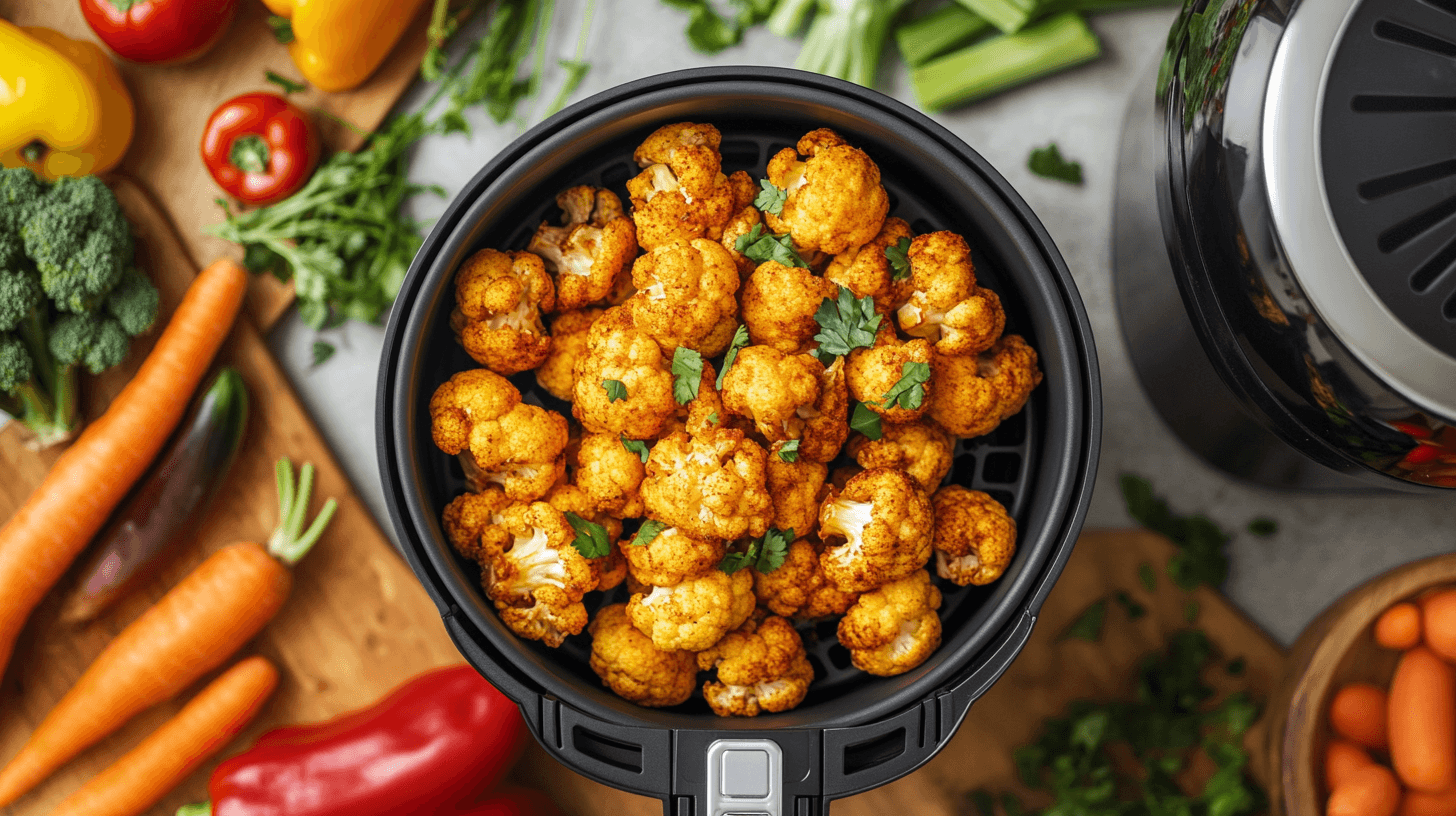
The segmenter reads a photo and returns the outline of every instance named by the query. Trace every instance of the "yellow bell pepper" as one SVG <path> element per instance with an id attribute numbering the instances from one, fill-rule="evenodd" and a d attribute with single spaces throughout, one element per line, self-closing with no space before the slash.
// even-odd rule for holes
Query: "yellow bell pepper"
<path id="1" fill-rule="evenodd" d="M 134 119 L 133 103 L 117 70 L 100 47 L 90 42 L 72 40 L 50 29 L 34 27 L 21 28 L 0 19 L 0 165 L 7 167 L 28 166 L 45 178 L 103 172 L 118 164 L 132 138 Z"/>
<path id="2" fill-rule="evenodd" d="M 426 0 L 264 0 L 264 4 L 275 14 L 290 21 L 294 39 L 289 47 L 293 61 L 311 84 L 326 92 L 345 91 L 358 86 L 374 72 L 395 45 Z"/>

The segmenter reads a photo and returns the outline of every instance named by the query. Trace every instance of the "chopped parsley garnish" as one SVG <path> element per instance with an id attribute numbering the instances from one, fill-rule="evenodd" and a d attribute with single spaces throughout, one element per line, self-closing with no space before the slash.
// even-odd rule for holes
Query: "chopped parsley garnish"
<path id="1" fill-rule="evenodd" d="M 909 277 L 911 270 L 908 252 L 911 246 L 911 238 L 903 237 L 898 240 L 896 244 L 885 248 L 884 253 L 887 259 L 891 264 L 893 271 L 892 279 L 898 281 Z"/>
<path id="2" fill-rule="evenodd" d="M 714 425 L 718 424 L 718 412 L 711 412 L 707 418 L 707 422 Z"/>
<path id="3" fill-rule="evenodd" d="M 760 179 L 761 190 L 752 203 L 754 207 L 777 216 L 781 214 L 783 206 L 786 200 L 787 191 L 775 185 L 767 179 Z"/>
<path id="4" fill-rule="evenodd" d="M 800 439 L 792 439 L 783 443 L 778 449 L 777 453 L 780 459 L 786 463 L 795 463 L 799 454 Z"/>
<path id="5" fill-rule="evenodd" d="M 1058 636 L 1058 641 L 1073 639 L 1083 640 L 1089 642 L 1096 642 L 1100 639 L 1106 612 L 1106 598 L 1093 602 Z"/>
<path id="6" fill-rule="evenodd" d="M 733 338 L 725 354 L 721 370 L 718 374 L 716 381 L 716 388 L 720 391 L 723 387 L 724 378 L 729 369 L 733 364 L 740 349 L 749 344 L 750 340 L 746 325 L 740 325 L 735 331 Z"/>
<path id="7" fill-rule="evenodd" d="M 872 347 L 883 317 L 875 312 L 873 296 L 856 299 L 850 290 L 840 286 L 836 299 L 824 298 L 815 314 L 815 319 L 821 329 L 813 338 L 819 345 L 819 353 L 835 356 L 848 355 L 853 349 Z"/>
<path id="8" fill-rule="evenodd" d="M 605 556 L 610 552 L 610 542 L 606 531 L 603 526 L 587 520 L 571 512 L 565 512 L 565 517 L 576 532 L 576 537 L 573 541 L 573 546 L 586 558 L 597 558 Z"/>
<path id="9" fill-rule="evenodd" d="M 849 423 L 851 429 L 860 433 L 871 440 L 879 440 L 882 435 L 881 421 L 879 415 L 863 403 L 857 403 L 852 413 Z"/>
<path id="10" fill-rule="evenodd" d="M 645 519 L 631 542 L 631 546 L 647 546 L 670 525 L 654 519 Z"/>
<path id="11" fill-rule="evenodd" d="M 315 341 L 312 346 L 312 365 L 317 366 L 325 362 L 333 356 L 336 350 L 332 344 L 322 341 Z"/>
<path id="12" fill-rule="evenodd" d="M 671 366 L 673 377 L 673 398 L 680 404 L 686 404 L 695 398 L 699 389 L 703 372 L 703 360 L 700 353 L 692 349 L 680 346 L 675 350 Z"/>
<path id="13" fill-rule="evenodd" d="M 753 539 L 744 552 L 731 552 L 726 554 L 720 563 L 720 570 L 728 574 L 733 574 L 745 567 L 751 566 L 761 573 L 771 572 L 781 566 L 785 559 L 788 546 L 794 539 L 794 529 L 780 530 L 771 527 L 761 539 Z"/>
<path id="14" fill-rule="evenodd" d="M 903 364 L 901 377 L 884 395 L 880 405 L 887 409 L 897 406 L 907 410 L 916 410 L 922 406 L 925 396 L 925 384 L 930 380 L 931 370 L 928 363 L 908 361 Z"/>
<path id="15" fill-rule="evenodd" d="M 601 383 L 606 393 L 609 402 L 614 402 L 627 399 L 628 395 L 625 384 L 619 380 L 605 379 Z"/>
<path id="16" fill-rule="evenodd" d="M 649 458 L 650 448 L 644 441 L 628 439 L 625 437 L 621 437 L 621 443 L 624 449 L 639 456 L 642 463 L 646 463 Z"/>
<path id="17" fill-rule="evenodd" d="M 1028 158 L 1028 168 L 1034 173 L 1046 178 L 1062 181 L 1079 186 L 1083 181 L 1082 166 L 1077 162 L 1068 160 L 1063 157 L 1055 143 L 1051 143 L 1047 147 L 1034 149 Z"/>
<path id="18" fill-rule="evenodd" d="M 735 241 L 734 249 L 752 260 L 761 263 L 772 260 L 786 267 L 808 268 L 808 264 L 803 261 L 793 249 L 791 236 L 787 233 L 780 235 L 765 232 L 763 225 L 757 224 L 746 234 L 738 237 Z"/>
<path id="19" fill-rule="evenodd" d="M 1207 517 L 1201 515 L 1181 516 L 1175 515 L 1164 500 L 1155 495 L 1150 482 L 1139 476 L 1124 474 L 1120 481 L 1128 514 L 1145 527 L 1170 539 L 1179 549 L 1168 562 L 1167 570 L 1174 583 L 1187 591 L 1201 585 L 1217 588 L 1223 584 L 1228 575 L 1229 560 L 1225 549 L 1230 537 Z"/>

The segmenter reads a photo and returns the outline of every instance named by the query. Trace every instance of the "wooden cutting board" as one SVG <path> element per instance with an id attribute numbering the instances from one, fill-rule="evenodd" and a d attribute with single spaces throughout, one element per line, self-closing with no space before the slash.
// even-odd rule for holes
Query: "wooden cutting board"
<path id="1" fill-rule="evenodd" d="M 182 66 L 148 66 L 116 60 L 136 106 L 136 132 L 120 168 L 156 199 L 175 222 L 192 266 L 219 256 L 242 257 L 238 246 L 203 234 L 206 228 L 223 220 L 223 212 L 214 200 L 222 195 L 201 161 L 199 150 L 203 128 L 212 111 L 222 102 L 244 92 L 281 90 L 264 79 L 266 69 L 301 82 L 286 47 L 275 40 L 266 22 L 269 13 L 259 0 L 240 0 L 238 16 L 219 44 L 197 61 Z M 327 151 L 357 148 L 364 134 L 375 129 L 415 77 L 424 48 L 428 14 L 424 10 L 374 75 L 352 92 L 329 94 L 312 89 L 289 97 L 303 108 L 323 111 L 315 116 Z M 19 25 L 49 27 L 74 38 L 99 41 L 86 23 L 77 0 L 0 0 L 0 17 Z M 257 327 L 269 328 L 293 301 L 292 288 L 269 276 L 253 276 L 246 308 Z"/>

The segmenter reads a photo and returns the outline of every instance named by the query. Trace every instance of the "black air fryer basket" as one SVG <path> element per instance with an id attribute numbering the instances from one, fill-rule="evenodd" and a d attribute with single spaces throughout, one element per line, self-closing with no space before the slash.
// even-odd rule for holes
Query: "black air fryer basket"
<path id="1" fill-rule="evenodd" d="M 1083 306 L 1064 262 L 1030 209 L 984 159 L 930 119 L 878 93 L 817 75 L 783 69 L 736 67 L 677 72 L 640 80 L 594 96 L 535 127 L 494 158 L 470 180 L 435 227 L 412 265 L 389 322 L 379 386 L 378 428 L 382 477 L 393 523 L 410 564 L 438 605 L 450 635 L 472 665 L 520 705 L 530 729 L 549 752 L 573 769 L 609 785 L 661 799 L 672 816 L 754 813 L 812 816 L 826 812 L 825 802 L 884 784 L 920 766 L 946 744 L 970 706 L 1006 669 L 1027 640 L 1041 605 L 1070 554 L 1090 498 L 1100 435 L 1100 397 L 1095 351 Z M 832 127 L 879 163 L 894 213 L 910 222 L 917 233 L 947 228 L 965 235 L 974 249 L 978 279 L 1001 295 L 1008 313 L 1007 331 L 1023 334 L 1039 353 L 1045 377 L 1023 412 L 986 437 L 961 443 L 949 481 L 986 491 L 1004 502 L 1019 525 L 1018 551 L 1008 572 L 991 586 L 960 588 L 942 581 L 944 643 L 922 666 L 899 677 L 875 678 L 853 669 L 830 624 L 800 626 L 817 676 L 804 703 L 790 712 L 740 720 L 714 717 L 700 697 L 671 710 L 644 709 L 614 696 L 589 669 L 586 633 L 553 650 L 517 638 L 501 624 L 480 588 L 478 568 L 454 554 L 439 525 L 441 510 L 465 488 L 460 467 L 432 445 L 427 406 L 434 389 L 456 372 L 476 365 L 455 342 L 448 324 L 455 271 L 478 248 L 523 249 L 540 221 L 557 219 L 556 192 L 579 183 L 605 186 L 625 198 L 624 182 L 637 172 L 630 154 L 648 133 L 671 121 L 709 122 L 721 129 L 724 173 L 745 169 L 762 178 L 768 157 L 815 127 Z M 528 373 L 514 379 L 528 400 L 564 410 Z M 589 611 L 625 598 L 620 589 L 587 597 Z"/>

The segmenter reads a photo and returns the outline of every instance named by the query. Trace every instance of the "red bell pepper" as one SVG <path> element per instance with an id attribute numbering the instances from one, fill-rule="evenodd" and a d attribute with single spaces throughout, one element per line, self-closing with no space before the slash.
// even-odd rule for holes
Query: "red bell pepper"
<path id="1" fill-rule="evenodd" d="M 516 706 L 467 665 L 429 672 L 404 684 L 374 706 L 323 723 L 278 729 L 261 736 L 252 748 L 219 764 L 209 780 L 212 816 L 396 816 L 400 814 L 453 813 L 508 816 L 512 810 L 480 811 L 466 808 L 463 803 L 475 802 L 509 770 L 525 740 L 525 727 Z"/>
<path id="2" fill-rule="evenodd" d="M 303 186 L 317 165 L 321 151 L 318 133 L 308 114 L 281 96 L 260 92 L 241 95 L 225 102 L 214 111 L 205 126 L 201 149 L 204 163 L 217 184 L 230 195 L 249 205 L 269 205 L 285 199 Z"/>

